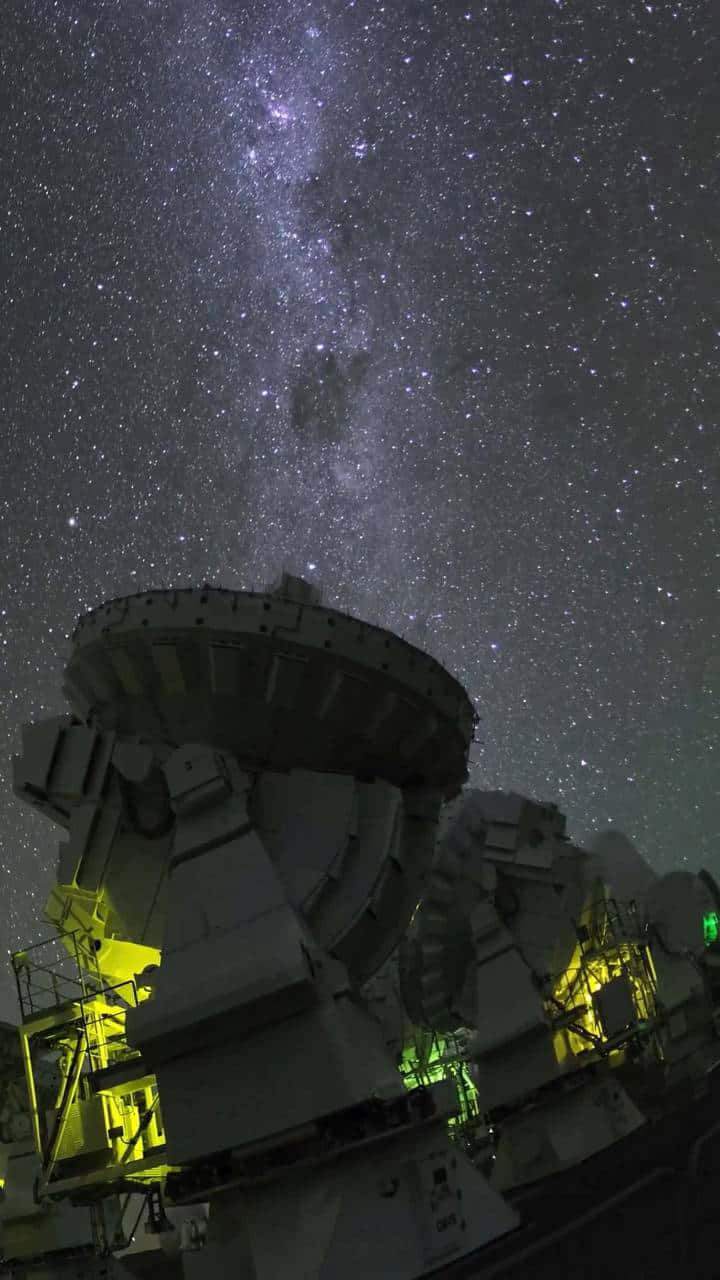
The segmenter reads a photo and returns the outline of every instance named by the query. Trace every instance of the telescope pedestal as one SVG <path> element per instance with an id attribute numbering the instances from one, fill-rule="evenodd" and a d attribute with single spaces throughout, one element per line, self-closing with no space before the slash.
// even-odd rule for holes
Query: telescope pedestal
<path id="1" fill-rule="evenodd" d="M 212 1198 L 208 1235 L 203 1251 L 183 1257 L 186 1280 L 332 1280 L 369 1280 L 391 1276 L 395 1280 L 416 1280 L 446 1262 L 453 1262 L 516 1226 L 516 1215 L 448 1140 L 443 1118 L 414 1133 L 396 1134 L 379 1143 L 353 1150 L 324 1166 L 304 1168 L 268 1184 L 226 1191 Z"/>
<path id="2" fill-rule="evenodd" d="M 128 1035 L 158 1079 L 169 1161 L 186 1169 L 167 1184 L 170 1195 L 184 1201 L 212 1197 L 208 1237 L 200 1259 L 187 1262 L 205 1280 L 246 1274 L 249 1280 L 365 1280 L 374 1273 L 398 1280 L 415 1280 L 446 1258 L 459 1257 L 510 1229 L 515 1217 L 480 1175 L 450 1145 L 445 1126 L 455 1098 L 451 1083 L 408 1095 L 383 1039 L 381 1028 L 356 995 L 346 969 L 314 940 L 291 906 L 273 861 L 248 816 L 249 781 L 233 760 L 195 745 L 180 748 L 164 766 L 177 822 L 167 897 L 166 943 L 153 998 L 128 1015 Z"/>

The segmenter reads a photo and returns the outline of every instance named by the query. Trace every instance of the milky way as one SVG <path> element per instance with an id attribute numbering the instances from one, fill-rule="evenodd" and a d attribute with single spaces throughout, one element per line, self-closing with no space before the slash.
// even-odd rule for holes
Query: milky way
<path id="1" fill-rule="evenodd" d="M 710 5 L 565 2 L 248 4 L 8 0 L 3 11 L 0 144 L 2 415 L 2 759 L 0 837 L 9 947 L 38 938 L 55 855 L 56 833 L 11 798 L 9 761 L 24 720 L 61 711 L 60 677 L 75 616 L 107 597 L 179 582 L 261 587 L 285 567 L 323 584 L 326 601 L 391 627 L 439 657 L 466 685 L 483 719 L 470 766 L 474 784 L 510 788 L 560 803 L 578 840 L 610 823 L 627 831 L 660 870 L 682 862 L 720 871 L 717 771 L 720 685 L 717 388 L 720 343 L 718 22 Z"/>

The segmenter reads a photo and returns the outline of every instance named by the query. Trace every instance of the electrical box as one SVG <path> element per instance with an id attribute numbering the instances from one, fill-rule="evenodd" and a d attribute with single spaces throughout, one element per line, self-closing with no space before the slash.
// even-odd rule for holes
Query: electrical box
<path id="1" fill-rule="evenodd" d="M 630 983 L 626 975 L 621 975 L 602 986 L 594 996 L 594 1004 L 597 1016 L 607 1038 L 611 1039 L 636 1023 L 637 1016 Z"/>
<path id="2" fill-rule="evenodd" d="M 78 1156 L 112 1152 L 114 1147 L 114 1135 L 109 1131 L 120 1128 L 125 1137 L 125 1128 L 122 1117 L 113 1099 L 107 1095 L 97 1094 L 86 1100 L 76 1100 L 70 1108 L 64 1129 L 58 1155 L 58 1161 L 70 1160 Z M 47 1114 L 48 1133 L 52 1134 L 55 1127 L 57 1112 L 52 1108 Z"/>

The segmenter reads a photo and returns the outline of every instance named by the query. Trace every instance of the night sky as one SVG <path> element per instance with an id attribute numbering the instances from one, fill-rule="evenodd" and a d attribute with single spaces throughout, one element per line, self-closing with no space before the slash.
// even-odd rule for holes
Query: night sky
<path id="1" fill-rule="evenodd" d="M 23 721 L 62 711 L 60 676 L 76 615 L 111 596 L 177 584 L 261 587 L 285 568 L 323 584 L 326 602 L 386 625 L 440 658 L 465 684 L 483 717 L 470 765 L 474 785 L 509 788 L 560 804 L 578 841 L 610 824 L 628 833 L 659 870 L 706 865 L 720 875 L 720 803 L 717 792 L 720 667 L 718 360 L 720 349 L 720 21 L 714 0 L 656 4 L 611 0 L 492 0 L 487 4 L 192 0 L 5 0 L 0 34 L 1 704 L 0 880 L 10 949 L 47 935 L 40 913 L 52 879 L 57 833 L 11 797 L 10 762 Z M 0 976 L 0 1016 L 15 1016 L 9 980 Z"/>

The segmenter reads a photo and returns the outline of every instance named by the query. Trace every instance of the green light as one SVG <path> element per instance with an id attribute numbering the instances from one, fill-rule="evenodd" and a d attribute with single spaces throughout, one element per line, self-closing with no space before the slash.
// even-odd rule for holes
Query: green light
<path id="1" fill-rule="evenodd" d="M 434 1036 L 430 1044 L 422 1046 L 423 1037 L 421 1032 L 418 1038 L 421 1043 L 410 1043 L 404 1047 L 400 1064 L 400 1071 L 406 1088 L 412 1089 L 422 1085 L 427 1086 L 445 1079 L 451 1079 L 455 1086 L 458 1102 L 458 1113 L 447 1122 L 451 1130 L 458 1125 L 466 1124 L 470 1119 L 479 1115 L 477 1090 L 470 1074 L 468 1064 L 458 1056 L 453 1038 L 443 1039 Z"/>
<path id="2" fill-rule="evenodd" d="M 718 941 L 720 930 L 720 924 L 717 912 L 711 912 L 704 915 L 703 920 L 703 932 L 705 945 L 708 946 Z"/>

